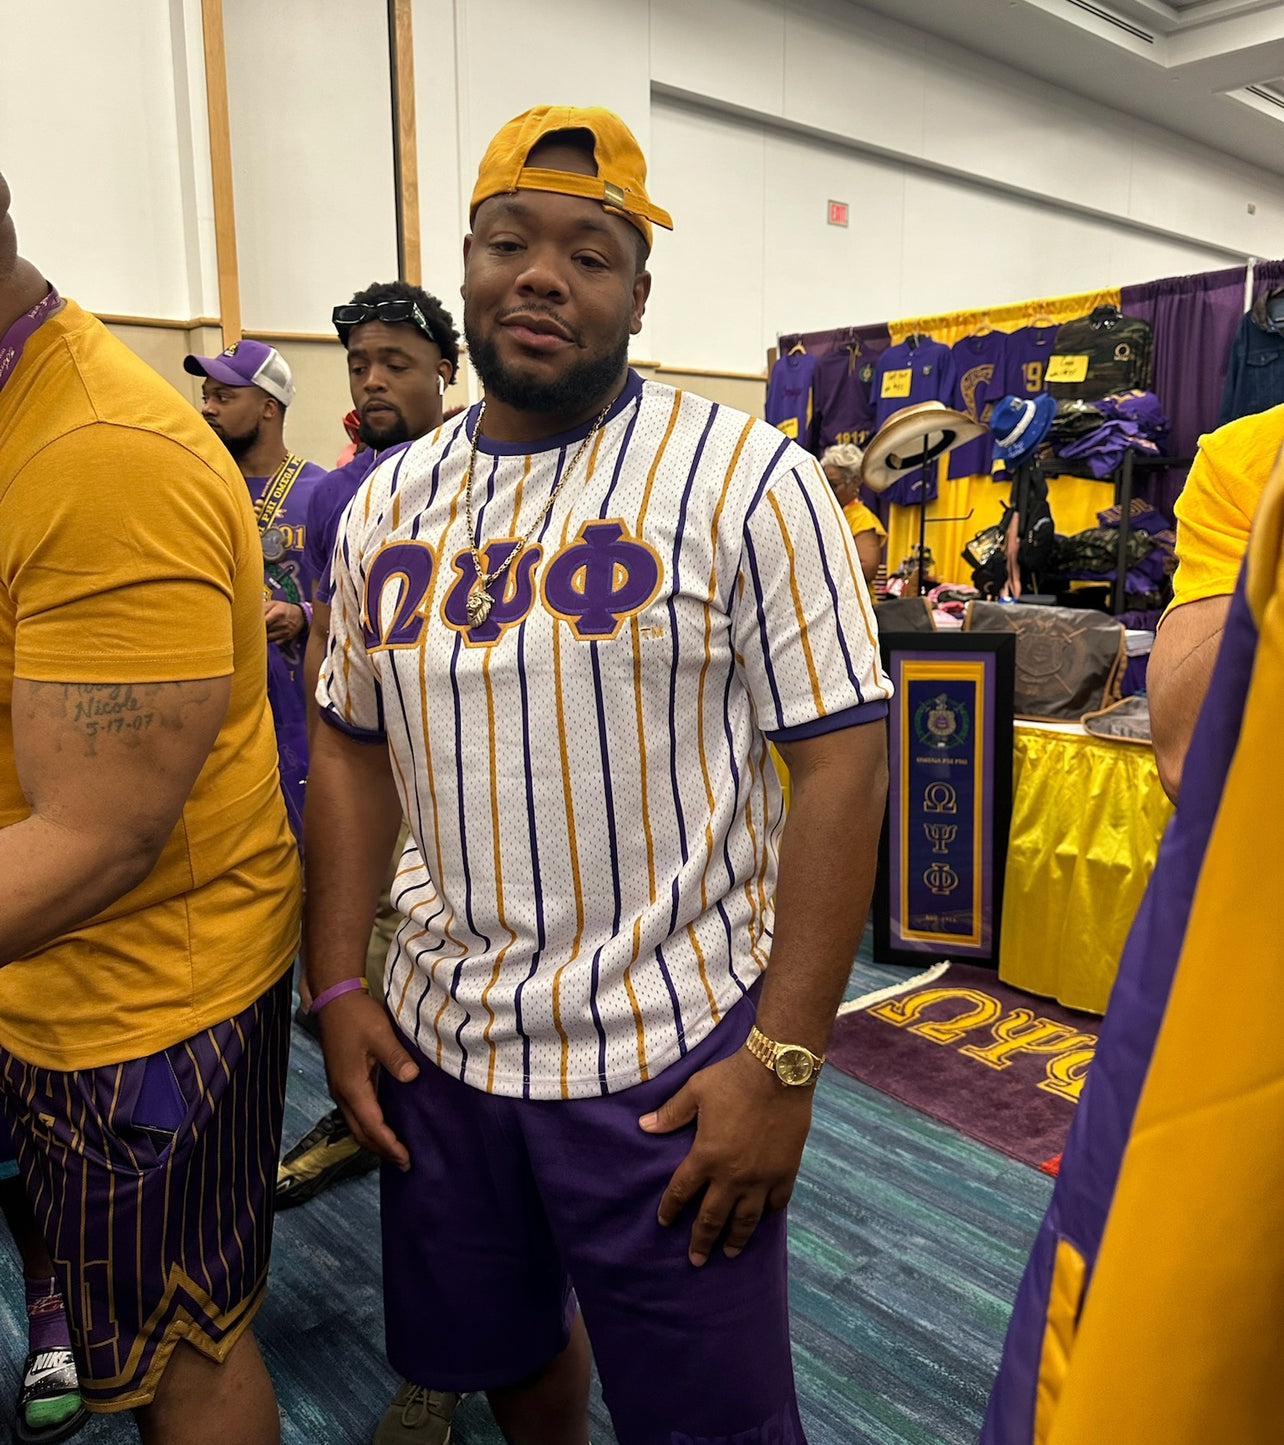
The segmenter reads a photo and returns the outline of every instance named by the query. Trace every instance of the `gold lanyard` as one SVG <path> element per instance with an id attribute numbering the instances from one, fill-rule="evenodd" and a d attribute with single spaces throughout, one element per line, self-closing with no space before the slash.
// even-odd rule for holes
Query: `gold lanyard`
<path id="1" fill-rule="evenodd" d="M 261 534 L 268 531 L 284 504 L 305 463 L 303 458 L 292 453 L 288 454 L 255 507 L 256 518 Z"/>

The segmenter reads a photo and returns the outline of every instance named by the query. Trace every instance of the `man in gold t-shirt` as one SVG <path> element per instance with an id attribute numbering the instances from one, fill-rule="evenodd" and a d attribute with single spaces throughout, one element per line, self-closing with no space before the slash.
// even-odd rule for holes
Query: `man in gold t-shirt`
<path id="1" fill-rule="evenodd" d="M 0 178 L 0 979 L 0 1099 L 65 1298 L 85 1403 L 96 1411 L 135 1410 L 145 1440 L 163 1445 L 276 1445 L 280 1429 L 272 1388 L 248 1326 L 265 1288 L 288 1037 L 289 975 L 298 937 L 299 869 L 278 786 L 274 737 L 266 699 L 261 548 L 244 483 L 211 430 L 183 399 L 17 254 L 7 187 Z"/>
<path id="2" fill-rule="evenodd" d="M 1207 692 L 1230 601 L 1247 547 L 1252 518 L 1284 442 L 1284 405 L 1231 422 L 1201 439 L 1197 455 L 1176 506 L 1178 563 L 1172 602 L 1162 618 L 1146 671 L 1154 747 L 1161 780 L 1170 799 L 1177 800 L 1184 760 L 1198 713 Z"/>

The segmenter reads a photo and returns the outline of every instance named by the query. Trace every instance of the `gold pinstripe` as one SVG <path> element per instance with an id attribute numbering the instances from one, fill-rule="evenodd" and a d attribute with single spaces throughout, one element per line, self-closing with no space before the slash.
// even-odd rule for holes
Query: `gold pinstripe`
<path id="1" fill-rule="evenodd" d="M 553 666 L 558 737 L 563 786 L 563 795 L 570 859 L 576 906 L 576 930 L 571 951 L 567 959 L 554 971 L 551 1002 L 554 1027 L 560 1041 L 560 1087 L 563 1099 L 569 1096 L 568 1072 L 570 1040 L 561 1018 L 560 997 L 561 980 L 565 969 L 578 958 L 582 940 L 585 918 L 577 839 L 574 822 L 574 808 L 566 729 L 561 662 L 561 626 L 555 623 L 552 629 Z M 586 482 L 594 473 L 601 436 L 599 431 L 597 442 L 591 450 L 585 476 Z M 569 510 L 562 527 L 561 546 L 566 546 L 570 519 Z"/>
<path id="2" fill-rule="evenodd" d="M 697 695 L 697 733 L 699 757 L 708 810 L 705 825 L 705 857 L 700 882 L 702 912 L 708 912 L 708 870 L 712 866 L 714 850 L 712 823 L 715 802 L 705 745 L 705 690 L 707 675 L 711 665 L 712 605 L 717 599 L 717 539 L 719 523 L 733 477 L 746 441 L 756 422 L 748 417 L 736 444 L 725 474 L 719 499 L 714 511 L 710 529 L 712 562 L 709 584 L 708 606 L 705 611 L 704 632 L 704 660 L 699 677 Z"/>
<path id="3" fill-rule="evenodd" d="M 749 788 L 746 796 L 745 819 L 752 847 L 753 869 L 743 885 L 750 912 L 748 924 L 748 936 L 752 956 L 762 969 L 766 967 L 767 959 L 760 949 L 758 938 L 761 931 L 761 919 L 765 914 L 765 898 L 759 888 L 757 899 L 753 888 L 755 875 L 761 876 L 768 863 L 765 834 L 760 854 L 758 833 L 753 824 L 753 797 L 757 782 L 757 771 L 754 764 L 754 757 L 751 752 L 748 759 L 749 773 Z"/>
<path id="4" fill-rule="evenodd" d="M 715 1024 L 719 1022 L 721 1017 L 714 992 L 708 978 L 705 956 L 693 924 L 688 923 L 685 929 L 697 961 L 698 973 L 708 1001 L 711 1016 Z"/>
<path id="5" fill-rule="evenodd" d="M 638 759 L 643 833 L 646 846 L 650 905 L 655 905 L 656 898 L 654 843 L 650 818 L 646 747 L 641 680 L 640 628 L 636 615 L 630 619 L 635 702 L 637 721 Z M 636 915 L 633 926 L 632 957 L 623 972 L 623 982 L 634 1017 L 638 1061 L 642 1081 L 649 1078 L 644 1020 L 633 985 L 631 974 L 641 949 L 641 915 Z"/>
<path id="6" fill-rule="evenodd" d="M 790 566 L 790 590 L 817 716 L 824 716 L 826 711 L 807 628 L 806 615 L 797 581 L 796 555 L 778 502 L 773 493 L 768 490 L 767 499 L 775 516 Z"/>
<path id="7" fill-rule="evenodd" d="M 650 817 L 647 754 L 642 693 L 642 667 L 639 624 L 635 613 L 630 620 L 636 714 L 642 824 L 646 846 L 650 905 L 654 906 L 656 899 L 655 849 Z M 650 1078 L 647 1055 L 645 1022 L 632 981 L 632 971 L 641 950 L 641 915 L 634 917 L 632 956 L 623 973 L 622 979 L 634 1018 L 637 1055 L 641 1080 Z M 654 482 L 661 462 L 676 425 L 683 395 L 679 390 L 675 394 L 667 426 L 649 470 L 643 496 L 632 532 L 637 537 L 641 537 Z"/>
<path id="8" fill-rule="evenodd" d="M 683 398 L 683 392 L 679 390 L 675 392 L 668 423 L 652 464 L 649 470 L 643 497 L 638 512 L 634 535 L 641 539 L 652 491 L 659 466 L 675 429 Z"/>
<path id="9" fill-rule="evenodd" d="M 483 657 L 482 669 L 487 708 L 489 749 L 492 838 L 496 893 L 496 911 L 499 922 L 508 934 L 508 941 L 497 953 L 490 978 L 481 995 L 481 1002 L 488 1016 L 482 1034 L 489 1051 L 486 1091 L 492 1092 L 498 1052 L 491 1036 L 496 1017 L 489 1004 L 489 996 L 499 979 L 507 951 L 517 941 L 517 935 L 506 922 L 504 898 L 495 738 L 496 734 L 493 690 L 490 677 L 490 667 L 493 651 L 488 650 Z"/>
<path id="10" fill-rule="evenodd" d="M 872 659 L 871 667 L 876 682 L 882 689 L 884 697 L 890 696 L 890 684 L 881 667 L 881 654 L 877 638 L 877 628 L 869 611 L 868 592 L 863 583 L 863 574 L 858 573 L 858 558 L 855 554 L 854 542 L 842 511 L 817 462 L 816 471 L 823 485 L 823 492 L 833 512 L 840 521 L 845 542 L 844 553 L 854 593 L 861 615 L 866 637 L 870 647 Z"/>

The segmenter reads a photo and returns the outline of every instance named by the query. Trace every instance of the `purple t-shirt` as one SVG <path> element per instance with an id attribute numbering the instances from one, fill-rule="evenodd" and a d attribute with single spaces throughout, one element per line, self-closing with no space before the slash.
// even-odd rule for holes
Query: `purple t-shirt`
<path id="1" fill-rule="evenodd" d="M 955 371 L 955 382 L 950 404 L 974 420 L 985 422 L 995 402 L 1006 394 L 1008 335 L 993 329 L 984 335 L 964 337 L 951 348 Z M 989 475 L 992 462 L 992 436 L 988 433 L 965 444 L 949 454 L 948 476 L 952 478 Z"/>
<path id="2" fill-rule="evenodd" d="M 280 532 L 285 554 L 276 561 L 264 563 L 265 598 L 295 603 L 311 602 L 314 579 L 307 566 L 306 555 L 312 499 L 327 474 L 324 468 L 312 462 L 305 462 L 284 501 L 271 520 L 271 527 Z M 278 646 L 293 675 L 301 663 L 306 631 L 296 641 Z M 271 481 L 270 477 L 252 477 L 245 479 L 251 500 L 257 508 Z"/>
<path id="3" fill-rule="evenodd" d="M 817 361 L 815 356 L 801 352 L 780 357 L 773 366 L 769 380 L 764 419 L 810 451 L 813 444 L 812 431 L 813 409 L 812 383 Z"/>
<path id="4" fill-rule="evenodd" d="M 880 427 L 895 413 L 912 405 L 935 400 L 948 404 L 954 385 L 954 365 L 949 347 L 924 336 L 915 346 L 906 341 L 885 351 L 876 364 L 873 387 L 876 427 Z M 934 462 L 925 481 L 921 467 L 906 472 L 884 494 L 890 502 L 903 505 L 921 504 L 933 500 L 937 494 L 937 468 Z"/>
<path id="5" fill-rule="evenodd" d="M 1028 326 L 1010 334 L 1007 343 L 1007 375 L 1003 394 L 1024 398 L 1040 394 L 1045 390 L 1045 375 L 1047 363 L 1053 352 L 1059 326 L 1054 323 L 1044 326 Z"/>
<path id="6" fill-rule="evenodd" d="M 875 367 L 879 357 L 891 343 L 889 339 L 871 341 L 862 339 L 840 347 L 818 359 L 812 381 L 817 437 L 817 456 L 833 445 L 853 444 L 863 447 L 873 433 L 874 417 L 871 388 Z"/>
<path id="7" fill-rule="evenodd" d="M 313 493 L 307 516 L 307 542 L 304 562 L 312 581 L 314 599 L 328 605 L 332 597 L 331 564 L 341 518 L 346 507 L 377 463 L 394 454 L 410 443 L 402 443 L 379 452 L 366 448 L 358 452 L 348 463 L 323 475 Z"/>
<path id="8" fill-rule="evenodd" d="M 286 644 L 270 643 L 268 650 L 267 688 L 276 738 L 282 790 L 295 836 L 301 839 L 303 792 L 307 769 L 307 743 L 303 664 L 307 627 L 295 638 Z M 283 556 L 264 564 L 264 598 L 297 604 L 312 601 L 314 580 L 305 560 L 311 504 L 327 471 L 315 463 L 305 462 L 270 524 L 279 534 L 284 547 Z M 246 478 L 250 498 L 256 507 L 273 480 L 269 477 Z"/>

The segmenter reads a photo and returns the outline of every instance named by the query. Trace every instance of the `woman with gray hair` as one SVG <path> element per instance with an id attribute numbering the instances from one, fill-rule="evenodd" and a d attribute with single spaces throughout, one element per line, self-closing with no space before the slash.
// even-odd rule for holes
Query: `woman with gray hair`
<path id="1" fill-rule="evenodd" d="M 880 564 L 886 532 L 876 515 L 859 500 L 859 490 L 863 451 L 857 446 L 849 443 L 832 446 L 820 456 L 820 466 L 843 510 L 854 539 L 863 574 L 867 583 L 872 585 Z"/>

